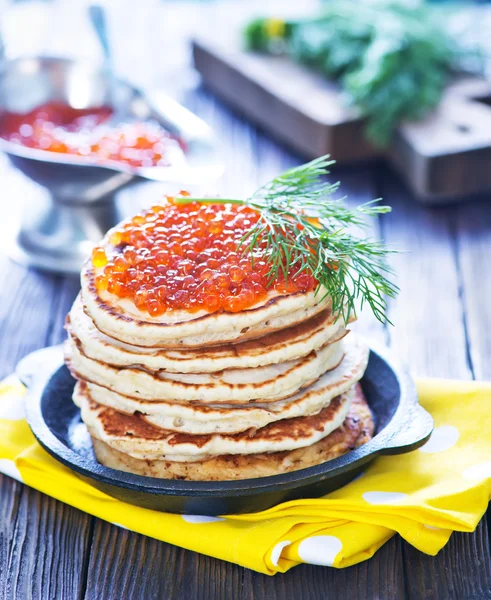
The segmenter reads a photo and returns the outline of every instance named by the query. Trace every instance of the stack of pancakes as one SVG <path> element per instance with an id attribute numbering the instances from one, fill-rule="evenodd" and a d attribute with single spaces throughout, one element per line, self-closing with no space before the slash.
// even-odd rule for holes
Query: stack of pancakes
<path id="1" fill-rule="evenodd" d="M 67 319 L 66 362 L 77 381 L 73 398 L 91 435 L 98 461 L 107 466 L 151 477 L 197 480 L 231 480 L 274 475 L 318 464 L 338 456 L 368 441 L 374 432 L 372 418 L 358 383 L 367 365 L 368 348 L 331 315 L 328 298 L 312 292 L 283 295 L 273 292 L 260 304 L 238 313 L 174 310 L 155 318 L 137 309 L 133 302 L 95 289 L 95 278 L 99 271 L 88 262 L 82 274 L 82 289 Z"/>

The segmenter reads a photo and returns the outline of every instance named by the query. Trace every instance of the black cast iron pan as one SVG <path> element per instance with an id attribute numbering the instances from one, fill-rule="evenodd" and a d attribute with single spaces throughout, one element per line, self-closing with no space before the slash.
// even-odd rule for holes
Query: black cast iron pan
<path id="1" fill-rule="evenodd" d="M 321 496 L 346 484 L 365 469 L 368 463 L 379 455 L 405 453 L 420 447 L 429 437 L 433 428 L 432 417 L 418 404 L 415 386 L 406 371 L 397 366 L 384 350 L 371 350 L 368 367 L 361 383 L 375 420 L 376 434 L 372 440 L 363 446 L 340 457 L 322 464 L 293 472 L 269 477 L 227 482 L 197 482 L 159 479 L 130 474 L 102 466 L 95 459 L 89 434 L 81 421 L 79 409 L 73 404 L 71 397 L 75 381 L 63 364 L 60 350 L 45 349 L 21 362 L 17 371 L 30 388 L 26 403 L 28 422 L 37 440 L 52 456 L 75 472 L 86 481 L 104 492 L 125 502 L 161 511 L 185 514 L 218 515 L 259 511 L 288 500 Z M 31 368 L 36 363 L 42 368 Z"/>

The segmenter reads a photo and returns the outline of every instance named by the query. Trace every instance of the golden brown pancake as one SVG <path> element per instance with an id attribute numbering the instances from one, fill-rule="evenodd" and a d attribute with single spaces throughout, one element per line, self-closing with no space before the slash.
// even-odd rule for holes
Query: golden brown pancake
<path id="1" fill-rule="evenodd" d="M 321 375 L 339 365 L 344 355 L 344 345 L 342 341 L 329 344 L 299 359 L 256 368 L 240 369 L 229 369 L 216 373 L 184 373 L 150 372 L 137 365 L 130 367 L 115 367 L 88 358 L 84 352 L 70 339 L 65 348 L 66 363 L 75 377 L 110 389 L 120 394 L 144 400 L 167 400 L 181 402 L 192 402 L 243 404 L 255 401 L 271 402 L 288 397 L 317 380 Z"/>
<path id="2" fill-rule="evenodd" d="M 180 373 L 202 373 L 215 372 L 233 368 L 254 368 L 301 358 L 329 343 L 333 343 L 345 336 L 347 332 L 341 320 L 336 321 L 329 310 L 325 310 L 304 322 L 250 341 L 224 344 L 219 346 L 188 349 L 180 349 L 146 348 L 123 343 L 110 337 L 99 331 L 89 316 L 85 313 L 81 302 L 77 298 L 67 319 L 66 327 L 72 339 L 88 358 L 111 365 L 124 367 L 139 365 L 152 372 L 161 371 Z"/>
<path id="3" fill-rule="evenodd" d="M 162 429 L 150 424 L 140 415 L 127 415 L 96 403 L 88 397 L 78 396 L 82 417 L 92 435 L 104 441 L 115 449 L 139 458 L 159 459 L 164 458 L 174 461 L 195 461 L 220 454 L 252 454 L 290 450 L 313 444 L 327 435 L 342 424 L 348 413 L 354 393 L 350 391 L 335 398 L 316 414 L 277 421 L 258 429 L 251 428 L 245 431 L 231 434 L 223 434 L 219 433 L 194 435 Z"/>
<path id="4" fill-rule="evenodd" d="M 235 480 L 269 476 L 297 470 L 320 464 L 338 457 L 368 442 L 373 437 L 374 425 L 372 415 L 360 386 L 357 386 L 356 395 L 351 404 L 350 410 L 342 425 L 321 440 L 309 446 L 289 451 L 240 455 L 222 455 L 195 462 L 175 462 L 167 460 L 146 460 L 138 459 L 118 451 L 96 438 L 93 438 L 94 448 L 98 461 L 105 466 L 136 474 L 164 479 L 179 479 L 207 481 Z M 142 424 L 142 431 L 148 432 L 147 424 Z M 151 435 L 158 435 L 153 428 Z"/>
<path id="5" fill-rule="evenodd" d="M 86 393 L 96 402 L 127 414 L 139 413 L 148 421 L 160 428 L 193 434 L 210 433 L 236 433 L 253 427 L 260 428 L 271 422 L 287 418 L 316 414 L 335 397 L 348 391 L 354 384 L 360 380 L 365 370 L 368 358 L 368 350 L 365 345 L 347 344 L 345 356 L 338 367 L 325 373 L 312 385 L 281 401 L 264 403 L 249 403 L 238 406 L 230 404 L 207 404 L 199 402 L 172 402 L 160 400 L 147 401 L 122 395 L 100 386 L 87 382 L 78 383 L 74 391 L 74 403 L 79 404 L 77 397 L 79 393 Z"/>
<path id="6" fill-rule="evenodd" d="M 97 292 L 94 282 L 97 271 L 87 262 L 81 274 L 81 298 L 85 312 L 89 315 L 99 330 L 117 340 L 136 346 L 169 348 L 192 348 L 216 345 L 260 337 L 269 333 L 292 326 L 312 317 L 330 306 L 330 301 L 323 291 L 282 295 L 272 290 L 265 300 L 238 313 L 230 313 L 222 311 L 211 313 L 204 311 L 193 312 L 182 310 L 168 311 L 160 317 L 154 317 L 137 309 L 133 302 L 126 299 L 121 299 L 107 292 Z"/>

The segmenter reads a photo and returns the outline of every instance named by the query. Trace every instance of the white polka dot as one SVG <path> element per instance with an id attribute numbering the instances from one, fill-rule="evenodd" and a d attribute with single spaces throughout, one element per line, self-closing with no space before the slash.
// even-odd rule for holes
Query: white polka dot
<path id="1" fill-rule="evenodd" d="M 332 566 L 337 556 L 342 549 L 342 543 L 339 538 L 332 536 L 315 536 L 304 539 L 299 545 L 298 550 L 299 557 L 306 563 L 324 566 Z"/>
<path id="2" fill-rule="evenodd" d="M 271 560 L 273 564 L 273 565 L 278 566 L 278 562 L 281 555 L 283 549 L 287 546 L 291 544 L 291 541 L 286 540 L 280 542 L 275 545 L 271 553 Z"/>
<path id="3" fill-rule="evenodd" d="M 439 531 L 441 530 L 441 528 L 432 526 L 430 525 L 425 524 L 423 525 L 426 529 L 430 530 Z"/>
<path id="4" fill-rule="evenodd" d="M 22 420 L 25 418 L 24 403 L 24 399 L 19 396 L 9 396 L 7 400 L 0 402 L 0 419 L 16 421 L 17 420 Z"/>
<path id="5" fill-rule="evenodd" d="M 392 492 L 375 491 L 371 492 L 365 492 L 362 496 L 364 500 L 371 504 L 387 504 L 401 500 L 407 497 L 409 495 L 405 493 L 396 492 Z"/>
<path id="6" fill-rule="evenodd" d="M 6 459 L 0 459 L 0 473 L 3 473 L 14 479 L 19 480 L 17 481 L 23 482 L 21 474 L 19 470 L 15 464 L 14 461 Z"/>
<path id="7" fill-rule="evenodd" d="M 491 478 L 491 462 L 487 461 L 479 464 L 474 465 L 465 469 L 462 474 L 464 478 L 473 480 L 476 479 Z"/>
<path id="8" fill-rule="evenodd" d="M 427 453 L 435 453 L 447 450 L 456 444 L 459 438 L 459 432 L 456 427 L 449 425 L 444 425 L 434 429 L 429 439 L 419 450 L 420 452 Z"/>
<path id="9" fill-rule="evenodd" d="M 218 517 L 209 516 L 195 515 L 181 515 L 183 520 L 189 523 L 193 523 L 197 524 L 202 523 L 206 523 L 224 521 L 225 519 Z"/>

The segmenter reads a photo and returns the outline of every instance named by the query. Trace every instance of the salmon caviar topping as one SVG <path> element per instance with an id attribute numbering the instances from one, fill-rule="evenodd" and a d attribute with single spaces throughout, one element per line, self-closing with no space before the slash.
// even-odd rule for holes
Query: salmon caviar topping
<path id="1" fill-rule="evenodd" d="M 300 272 L 294 268 L 289 271 L 287 282 L 281 272 L 272 282 L 269 277 L 270 267 L 264 255 L 264 247 L 256 249 L 254 261 L 241 244 L 242 237 L 260 220 L 260 212 L 245 205 L 200 203 L 174 204 L 169 197 L 166 202 L 137 215 L 110 233 L 108 248 L 95 247 L 92 254 L 92 264 L 95 269 L 95 285 L 98 292 L 108 292 L 118 297 L 131 300 L 138 309 L 156 317 L 170 310 L 240 312 L 265 299 L 271 288 L 282 294 L 313 291 L 317 284 L 313 276 L 304 270 Z"/>
<path id="2" fill-rule="evenodd" d="M 167 166 L 177 161 L 182 161 L 185 144 L 155 122 L 137 121 L 112 125 L 106 123 L 112 114 L 112 109 L 107 106 L 96 108 L 76 109 L 62 102 L 54 101 L 40 105 L 27 114 L 4 112 L 0 116 L 0 136 L 12 142 L 25 146 L 63 154 L 92 157 L 101 161 L 117 161 L 135 168 L 142 167 Z"/>

